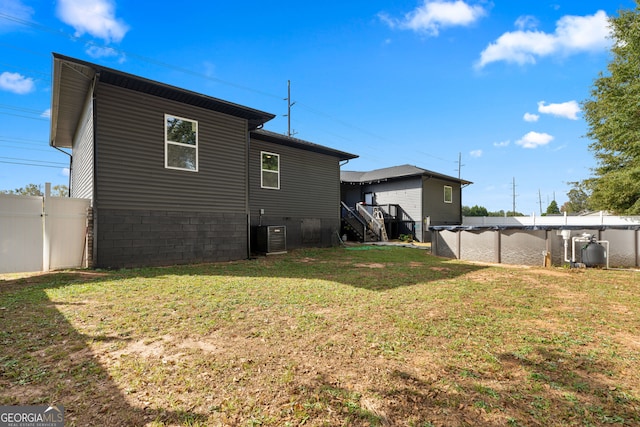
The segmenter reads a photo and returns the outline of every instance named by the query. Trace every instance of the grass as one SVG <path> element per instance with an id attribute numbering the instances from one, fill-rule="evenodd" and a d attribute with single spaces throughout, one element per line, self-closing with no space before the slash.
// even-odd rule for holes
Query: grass
<path id="1" fill-rule="evenodd" d="M 65 406 L 67 426 L 103 425 L 192 426 L 227 425 L 256 426 L 385 426 L 390 425 L 421 426 L 638 425 L 640 421 L 640 274 L 627 271 L 549 269 L 476 265 L 433 257 L 424 251 L 406 248 L 379 247 L 368 250 L 326 249 L 293 251 L 286 255 L 230 263 L 114 271 L 68 271 L 30 277 L 5 276 L 0 285 L 0 405 L 57 403 Z"/>

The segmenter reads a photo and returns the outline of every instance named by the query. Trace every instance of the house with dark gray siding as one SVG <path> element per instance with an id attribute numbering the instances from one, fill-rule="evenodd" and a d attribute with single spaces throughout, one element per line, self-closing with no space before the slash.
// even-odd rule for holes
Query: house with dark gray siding
<path id="1" fill-rule="evenodd" d="M 70 196 L 91 199 L 93 221 L 91 253 L 94 267 L 112 268 L 178 264 L 242 259 L 251 256 L 256 227 L 286 226 L 286 248 L 291 249 L 307 246 L 327 246 L 333 243 L 340 226 L 340 162 L 357 156 L 327 147 L 263 130 L 263 126 L 275 115 L 58 54 L 54 54 L 50 141 L 52 147 L 71 150 Z"/>
<path id="2" fill-rule="evenodd" d="M 352 207 L 359 203 L 369 206 L 376 206 L 383 210 L 385 217 L 402 215 L 404 223 L 414 222 L 413 235 L 419 241 L 429 241 L 428 225 L 456 225 L 462 223 L 462 188 L 472 183 L 471 182 L 410 165 L 403 165 L 363 172 L 341 171 L 341 201 L 346 205 Z"/>

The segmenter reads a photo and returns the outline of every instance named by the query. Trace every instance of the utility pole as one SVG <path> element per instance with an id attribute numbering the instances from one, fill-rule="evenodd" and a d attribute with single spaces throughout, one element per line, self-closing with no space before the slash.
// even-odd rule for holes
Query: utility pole
<path id="1" fill-rule="evenodd" d="M 513 207 L 513 211 L 512 209 L 513 215 L 514 217 L 516 213 L 516 188 L 515 177 L 513 177 L 512 191 L 512 195 L 513 201 L 512 200 Z"/>
<path id="2" fill-rule="evenodd" d="M 461 152 L 459 152 L 458 161 L 458 179 L 461 179 L 461 170 L 462 166 L 464 166 L 461 162 Z"/>
<path id="3" fill-rule="evenodd" d="M 540 188 L 539 191 L 539 204 L 540 214 L 542 215 L 543 213 L 542 202 Z"/>
<path id="4" fill-rule="evenodd" d="M 290 80 L 288 80 L 287 85 L 287 91 L 288 93 L 287 98 L 283 99 L 288 102 L 287 103 L 287 112 L 286 116 L 288 120 L 287 136 L 290 137 L 296 133 L 291 131 L 291 108 L 295 103 L 296 102 L 291 102 L 291 89 Z"/>

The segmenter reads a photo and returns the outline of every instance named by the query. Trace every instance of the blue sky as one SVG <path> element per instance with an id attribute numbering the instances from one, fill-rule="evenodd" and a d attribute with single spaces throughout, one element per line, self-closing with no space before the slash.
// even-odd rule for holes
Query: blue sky
<path id="1" fill-rule="evenodd" d="M 68 184 L 68 156 L 48 146 L 52 53 L 56 52 L 279 115 L 264 127 L 278 133 L 287 133 L 287 81 L 291 80 L 291 125 L 296 137 L 359 155 L 344 168 L 360 171 L 409 164 L 457 177 L 461 157 L 461 177 L 474 183 L 463 190 L 463 205 L 482 205 L 491 211 L 512 209 L 514 179 L 516 211 L 537 214 L 555 197 L 560 206 L 567 200 L 568 182 L 586 179 L 595 165 L 579 103 L 587 99 L 594 80 L 610 61 L 607 17 L 635 7 L 634 0 L 493 0 L 433 0 L 281 2 L 156 1 L 152 3 L 128 0 L 0 0 L 0 190 L 14 189 L 32 183 Z"/>

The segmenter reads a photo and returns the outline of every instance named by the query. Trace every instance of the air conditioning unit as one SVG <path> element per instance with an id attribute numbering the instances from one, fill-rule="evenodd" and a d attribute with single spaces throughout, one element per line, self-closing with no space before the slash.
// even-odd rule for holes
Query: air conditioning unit
<path id="1" fill-rule="evenodd" d="M 261 253 L 270 254 L 282 254 L 287 252 L 286 245 L 286 226 L 257 226 L 256 243 L 256 251 Z"/>

